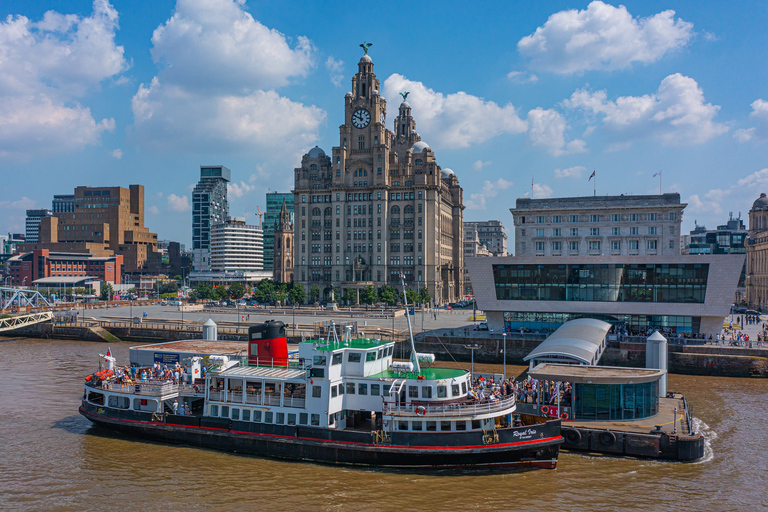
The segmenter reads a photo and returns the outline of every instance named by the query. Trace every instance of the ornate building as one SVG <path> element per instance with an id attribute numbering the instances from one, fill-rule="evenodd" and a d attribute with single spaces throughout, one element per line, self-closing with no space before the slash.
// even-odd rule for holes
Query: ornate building
<path id="1" fill-rule="evenodd" d="M 749 227 L 747 244 L 746 273 L 746 300 L 750 308 L 762 311 L 768 306 L 768 198 L 764 192 L 754 203 L 749 213 Z"/>
<path id="2" fill-rule="evenodd" d="M 339 289 L 390 286 L 400 289 L 400 274 L 404 275 L 407 288 L 417 289 L 426 287 L 435 303 L 457 300 L 462 296 L 463 258 L 462 230 L 463 210 L 462 190 L 453 171 L 441 168 L 436 162 L 434 153 L 415 131 L 415 123 L 405 91 L 391 132 L 386 126 L 386 100 L 380 96 L 380 84 L 373 71 L 373 62 L 366 52 L 358 63 L 358 73 L 352 78 L 352 91 L 346 94 L 344 124 L 340 126 L 340 145 L 333 148 L 331 156 L 317 146 L 303 156 L 301 166 L 295 169 L 294 211 L 295 215 L 295 280 L 308 288 L 313 284 L 320 286 L 322 298 L 330 299 L 332 287 Z"/>
<path id="3" fill-rule="evenodd" d="M 294 279 L 294 260 L 292 251 L 294 235 L 294 226 L 292 220 L 292 212 L 289 211 L 287 203 L 283 200 L 282 207 L 277 221 L 274 225 L 274 247 L 273 266 L 274 280 L 277 282 L 292 283 Z"/>

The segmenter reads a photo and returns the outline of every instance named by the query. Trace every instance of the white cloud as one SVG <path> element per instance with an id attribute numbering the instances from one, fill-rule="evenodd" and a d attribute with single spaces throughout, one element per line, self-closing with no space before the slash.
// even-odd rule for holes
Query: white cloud
<path id="1" fill-rule="evenodd" d="M 520 54 L 530 59 L 532 68 L 563 74 L 593 70 L 610 70 L 626 68 L 634 62 L 646 64 L 659 60 L 668 52 L 683 47 L 693 37 L 693 24 L 674 17 L 675 11 L 667 10 L 649 17 L 637 19 L 632 16 L 624 6 L 615 7 L 599 1 L 592 1 L 585 10 L 564 10 L 551 15 L 547 21 L 532 34 L 521 39 L 517 44 Z"/>
<path id="2" fill-rule="evenodd" d="M 690 205 L 685 209 L 692 212 L 707 215 L 724 213 L 727 209 L 733 209 L 733 205 L 738 204 L 750 205 L 758 196 L 760 192 L 768 190 L 768 168 L 764 168 L 737 180 L 736 183 L 725 189 L 719 188 L 711 189 L 702 196 L 698 194 L 691 195 L 686 201 Z M 721 220 L 712 219 L 717 222 Z"/>
<path id="3" fill-rule="evenodd" d="M 258 164 L 256 167 L 256 171 L 249 176 L 249 183 L 253 183 L 263 179 L 269 178 L 272 174 L 267 170 L 267 166 L 263 164 Z"/>
<path id="4" fill-rule="evenodd" d="M 0 23 L 0 157 L 27 158 L 32 155 L 43 153 L 55 153 L 79 150 L 89 144 L 98 144 L 102 131 L 115 129 L 114 119 L 95 120 L 88 107 L 80 104 L 77 100 L 104 80 L 118 74 L 127 68 L 122 47 L 115 44 L 115 34 L 118 27 L 118 12 L 105 0 L 94 0 L 92 14 L 87 17 L 60 14 L 49 10 L 39 22 L 34 22 L 24 16 L 9 16 Z"/>
<path id="5" fill-rule="evenodd" d="M 465 208 L 472 210 L 486 210 L 486 199 L 496 197 L 500 191 L 505 190 L 513 186 L 513 182 L 500 178 L 495 181 L 485 180 L 481 194 L 479 193 L 471 194 L 469 200 L 465 201 Z"/>
<path id="6" fill-rule="evenodd" d="M 121 159 L 123 155 L 123 153 L 122 149 L 119 148 L 114 150 L 111 153 L 112 156 L 117 159 Z"/>
<path id="7" fill-rule="evenodd" d="M 571 167 L 562 169 L 559 168 L 554 170 L 555 178 L 581 178 L 583 172 L 586 171 L 586 168 L 582 166 L 575 166 Z"/>
<path id="8" fill-rule="evenodd" d="M 339 60 L 335 60 L 332 56 L 329 56 L 325 63 L 325 67 L 329 72 L 331 81 L 336 87 L 340 87 L 344 78 L 343 72 L 344 70 L 344 65 L 343 61 Z"/>
<path id="9" fill-rule="evenodd" d="M 753 140 L 760 142 L 765 141 L 768 137 L 768 101 L 761 99 L 757 99 L 751 104 L 752 110 L 749 117 L 756 121 L 757 126 L 745 129 L 737 129 L 733 136 L 740 142 L 746 142 Z"/>
<path id="10" fill-rule="evenodd" d="M 545 184 L 541 184 L 535 183 L 533 187 L 533 197 L 539 199 L 552 197 L 553 191 L 551 187 Z"/>
<path id="11" fill-rule="evenodd" d="M 183 212 L 190 211 L 191 207 L 189 203 L 189 199 L 187 195 L 178 196 L 175 194 L 170 194 L 167 198 L 167 207 L 169 211 L 178 212 Z"/>
<path id="12" fill-rule="evenodd" d="M 565 120 L 561 114 L 554 110 L 550 109 L 543 109 L 539 107 L 529 111 L 527 119 L 528 125 L 528 138 L 533 146 L 546 148 L 552 154 L 556 156 L 572 153 L 579 153 L 585 151 L 584 146 L 585 144 L 583 140 L 577 139 L 566 143 L 564 133 L 567 128 Z"/>
<path id="13" fill-rule="evenodd" d="M 764 186 L 768 185 L 768 168 L 764 168 L 749 175 L 744 178 L 738 180 L 737 183 L 738 187 L 743 188 L 752 188 L 758 186 Z M 750 192 L 754 192 L 751 189 Z"/>
<path id="14" fill-rule="evenodd" d="M 153 215 L 159 215 L 160 213 L 160 211 L 158 207 L 154 205 L 151 205 L 148 209 L 149 213 Z"/>
<path id="15" fill-rule="evenodd" d="M 620 138 L 617 142 L 622 147 L 633 139 L 650 138 L 656 139 L 669 146 L 701 144 L 728 131 L 728 126 L 713 121 L 720 107 L 705 102 L 703 92 L 694 79 L 676 73 L 663 79 L 657 91 L 653 94 L 619 97 L 614 101 L 608 100 L 606 90 L 592 93 L 582 89 L 573 93 L 571 97 L 562 103 L 569 109 L 581 109 L 591 114 L 602 118 L 602 124 L 610 131 L 610 136 Z"/>
<path id="16" fill-rule="evenodd" d="M 385 80 L 383 88 L 383 97 L 396 97 L 401 91 L 409 91 L 408 102 L 412 107 L 412 112 L 417 124 L 416 129 L 428 143 L 432 143 L 436 147 L 464 147 L 483 142 L 502 133 L 510 133 L 515 134 L 525 132 L 527 124 L 519 118 L 513 104 L 508 104 L 502 107 L 493 102 L 462 92 L 445 95 L 427 87 L 421 82 L 412 81 L 399 74 L 394 74 Z"/>
<path id="17" fill-rule="evenodd" d="M 507 74 L 507 78 L 512 82 L 518 84 L 534 83 L 538 82 L 538 78 L 535 74 L 531 74 L 527 72 L 523 71 L 512 71 Z"/>
<path id="18" fill-rule="evenodd" d="M 255 189 L 255 187 L 244 182 L 245 181 L 240 181 L 240 185 L 236 182 L 232 182 L 227 184 L 227 190 L 229 195 L 235 198 L 241 198 L 247 193 Z"/>
<path id="19" fill-rule="evenodd" d="M 247 12 L 242 0 L 178 0 L 174 15 L 154 31 L 152 56 L 162 69 L 150 84 L 141 84 L 132 101 L 134 120 L 132 135 L 139 143 L 157 151 L 183 150 L 199 153 L 224 152 L 269 152 L 282 158 L 305 149 L 318 138 L 318 131 L 326 116 L 322 109 L 294 102 L 271 89 L 287 85 L 292 78 L 305 76 L 313 65 L 313 48 L 308 39 L 300 36 L 292 49 L 286 36 L 259 23 Z"/>
<path id="20" fill-rule="evenodd" d="M 490 165 L 493 163 L 490 161 L 484 161 L 480 159 L 479 159 L 473 163 L 473 169 L 476 171 L 480 171 L 485 167 Z"/>
<path id="21" fill-rule="evenodd" d="M 36 201 L 25 196 L 21 197 L 23 198 L 13 201 L 0 201 L 0 208 L 4 209 L 15 210 L 22 210 L 31 209 L 35 207 L 37 203 Z"/>

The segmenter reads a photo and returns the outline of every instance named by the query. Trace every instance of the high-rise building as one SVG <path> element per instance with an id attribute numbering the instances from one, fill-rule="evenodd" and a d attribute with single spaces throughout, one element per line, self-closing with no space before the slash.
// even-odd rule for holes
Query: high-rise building
<path id="1" fill-rule="evenodd" d="M 276 282 L 292 283 L 294 279 L 294 255 L 293 248 L 294 232 L 293 217 L 291 213 L 288 209 L 288 203 L 284 200 L 275 229 L 273 247 L 274 247 L 273 264 L 273 277 Z"/>
<path id="2" fill-rule="evenodd" d="M 266 210 L 263 215 L 262 226 L 264 237 L 264 270 L 273 270 L 274 260 L 274 248 L 276 225 L 280 222 L 281 210 L 285 203 L 290 219 L 292 225 L 294 221 L 294 198 L 292 193 L 268 192 L 266 195 Z"/>
<path id="3" fill-rule="evenodd" d="M 241 217 L 229 217 L 225 223 L 213 226 L 210 231 L 211 236 L 210 249 L 210 267 L 212 272 L 237 273 L 255 272 L 263 270 L 263 245 L 262 231 L 260 227 L 245 224 L 247 219 Z"/>
<path id="4" fill-rule="evenodd" d="M 231 179 L 231 171 L 225 167 L 220 165 L 216 166 L 200 166 L 200 180 L 193 191 L 193 248 L 194 268 L 198 271 L 211 271 L 210 259 L 211 255 L 211 228 L 218 224 L 222 224 L 227 220 L 229 212 L 227 197 L 227 184 Z"/>
<path id="5" fill-rule="evenodd" d="M 662 195 L 620 196 L 593 196 L 539 199 L 521 198 L 517 199 L 515 208 L 509 209 L 514 216 L 515 234 L 515 257 L 545 256 L 648 255 L 680 255 L 680 229 L 683 211 L 687 204 L 681 202 L 679 193 L 666 193 Z"/>
<path id="6" fill-rule="evenodd" d="M 474 231 L 477 235 L 478 241 L 494 256 L 507 256 L 507 235 L 501 221 L 495 220 L 487 221 L 474 221 L 464 222 L 465 235 L 468 228 Z"/>
<path id="7" fill-rule="evenodd" d="M 86 253 L 100 257 L 119 255 L 123 257 L 125 269 L 128 273 L 157 270 L 160 266 L 160 255 L 157 251 L 157 235 L 144 226 L 144 185 L 130 185 L 129 188 L 117 187 L 94 187 L 78 186 L 74 192 L 74 212 L 60 212 L 51 217 L 43 217 L 40 222 L 38 243 L 26 243 L 21 250 L 28 251 L 39 249 L 47 249 L 52 252 L 75 253 Z"/>
<path id="8" fill-rule="evenodd" d="M 54 214 L 59 213 L 71 213 L 75 211 L 75 195 L 54 195 L 52 202 L 52 210 Z"/>
<path id="9" fill-rule="evenodd" d="M 54 214 L 50 210 L 46 209 L 31 209 L 26 211 L 25 239 L 27 243 L 37 243 L 39 239 L 39 228 L 42 217 L 50 217 Z"/>
<path id="10" fill-rule="evenodd" d="M 463 262 L 463 215 L 462 190 L 454 171 L 438 166 L 434 153 L 415 131 L 415 123 L 405 91 L 391 132 L 386 126 L 387 102 L 380 95 L 380 84 L 373 70 L 373 61 L 366 53 L 358 62 L 358 72 L 352 79 L 352 90 L 344 97 L 345 115 L 340 130 L 340 144 L 329 155 L 317 146 L 303 156 L 301 166 L 295 169 L 294 280 L 308 288 L 314 284 L 320 287 L 322 298 L 329 300 L 332 288 L 357 290 L 369 286 L 380 287 L 386 285 L 401 288 L 401 275 L 405 276 L 406 285 L 413 289 L 426 287 L 435 302 L 453 301 L 462 296 Z"/>

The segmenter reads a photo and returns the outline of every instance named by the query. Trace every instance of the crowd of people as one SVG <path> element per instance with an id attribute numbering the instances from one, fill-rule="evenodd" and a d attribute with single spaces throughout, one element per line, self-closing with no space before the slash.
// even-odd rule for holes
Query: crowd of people
<path id="1" fill-rule="evenodd" d="M 554 405 L 558 404 L 558 397 L 561 406 L 570 406 L 572 389 L 569 382 L 560 383 L 553 381 L 539 381 L 530 377 L 522 381 L 514 381 L 513 379 L 495 380 L 493 376 L 486 377 L 478 376 L 474 380 L 468 395 L 471 399 L 481 401 L 499 401 L 508 396 L 514 395 L 519 403 L 540 403 Z"/>

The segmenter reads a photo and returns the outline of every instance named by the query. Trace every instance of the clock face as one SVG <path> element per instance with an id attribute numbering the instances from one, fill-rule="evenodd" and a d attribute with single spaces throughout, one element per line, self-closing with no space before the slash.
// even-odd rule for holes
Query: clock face
<path id="1" fill-rule="evenodd" d="M 353 114 L 351 119 L 353 126 L 359 129 L 364 128 L 370 123 L 371 117 L 370 113 L 364 109 L 357 109 Z"/>

